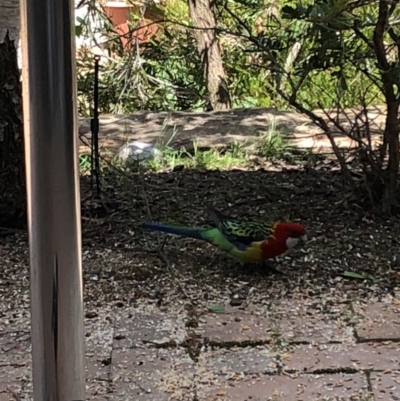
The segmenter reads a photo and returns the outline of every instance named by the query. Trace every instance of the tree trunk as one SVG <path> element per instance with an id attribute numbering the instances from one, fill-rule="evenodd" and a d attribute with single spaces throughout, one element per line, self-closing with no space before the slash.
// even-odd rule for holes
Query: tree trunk
<path id="1" fill-rule="evenodd" d="M 202 61 L 203 65 L 209 99 L 213 110 L 226 110 L 231 108 L 231 101 L 227 85 L 227 78 L 223 65 L 219 43 L 215 30 L 216 25 L 215 18 L 212 8 L 212 0 L 188 0 L 189 10 L 192 21 L 195 28 L 193 31 L 197 44 L 197 49 Z"/>
<path id="2" fill-rule="evenodd" d="M 389 61 L 384 39 L 389 24 L 390 8 L 397 6 L 398 0 L 394 0 L 390 6 L 388 0 L 380 0 L 378 18 L 373 35 L 373 44 L 379 67 L 381 74 L 381 78 L 383 85 L 383 91 L 386 99 L 387 109 L 386 125 L 384 136 L 384 146 L 388 145 L 388 154 L 389 152 L 385 189 L 382 198 L 382 208 L 384 212 L 391 212 L 394 208 L 398 208 L 397 202 L 398 176 L 399 164 L 400 160 L 399 155 L 399 122 L 398 117 L 400 101 L 394 87 L 398 87 L 398 70 Z M 398 42 L 399 38 L 392 30 L 392 39 Z"/>
<path id="3" fill-rule="evenodd" d="M 7 31 L 6 35 L 0 43 L 0 226 L 15 227 L 25 226 L 26 204 L 24 158 L 23 125 L 20 75 L 17 60 L 17 50 Z"/>
<path id="4" fill-rule="evenodd" d="M 389 153 L 387 171 L 388 175 L 387 177 L 386 190 L 384 196 L 382 208 L 384 212 L 391 212 L 393 208 L 398 209 L 397 195 L 398 185 L 399 157 L 399 122 L 398 118 L 399 108 L 399 100 L 388 101 L 387 102 L 388 110 L 387 108 L 386 128 L 388 143 L 388 151 Z"/>

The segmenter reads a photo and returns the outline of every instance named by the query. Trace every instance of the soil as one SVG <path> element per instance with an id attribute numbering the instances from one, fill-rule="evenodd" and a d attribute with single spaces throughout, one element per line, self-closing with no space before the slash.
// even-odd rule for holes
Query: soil
<path id="1" fill-rule="evenodd" d="M 336 288 L 339 298 L 353 289 L 360 296 L 381 296 L 397 288 L 400 278 L 400 254 L 392 254 L 397 245 L 396 234 L 400 220 L 396 216 L 388 220 L 364 211 L 347 200 L 336 160 L 320 160 L 312 166 L 297 164 L 265 164 L 258 168 L 221 171 L 202 171 L 188 170 L 159 173 L 136 173 L 123 176 L 111 172 L 105 177 L 103 201 L 92 204 L 89 199 L 88 177 L 82 177 L 82 189 L 87 195 L 83 210 L 85 247 L 98 246 L 127 253 L 133 264 L 106 274 L 105 283 L 109 283 L 112 276 L 126 286 L 126 294 L 136 293 L 133 287 L 140 285 L 140 294 L 148 285 L 153 286 L 161 280 L 163 297 L 170 290 L 174 293 L 181 291 L 181 286 L 176 287 L 176 273 L 186 282 L 185 287 L 195 286 L 196 297 L 201 297 L 199 291 L 209 296 L 226 290 L 226 278 L 248 281 L 248 289 L 255 285 L 262 294 L 266 290 L 270 297 L 302 296 L 306 294 L 323 294 L 330 288 Z M 156 250 L 161 243 L 162 234 L 143 232 L 138 225 L 148 220 L 189 225 L 207 225 L 206 206 L 211 206 L 239 218 L 253 217 L 275 221 L 282 218 L 301 222 L 307 229 L 311 239 L 306 247 L 271 264 L 287 273 L 283 276 L 263 278 L 267 272 L 247 269 L 199 242 L 170 237 L 161 256 Z M 175 125 L 180 114 L 180 126 L 190 125 L 206 141 L 210 137 L 213 145 L 226 143 L 213 134 L 228 124 L 231 130 L 240 129 L 240 125 L 261 120 L 258 128 L 265 127 L 271 116 L 265 109 L 252 110 L 236 110 L 232 112 L 199 113 L 198 118 L 209 118 L 201 124 L 189 113 L 176 113 L 170 119 L 170 126 Z M 141 118 L 134 118 L 137 129 L 135 139 L 142 139 L 152 130 L 154 141 L 161 133 L 151 129 L 163 120 L 163 114 L 143 113 Z M 377 281 L 358 281 L 342 278 L 341 273 L 349 271 L 370 275 Z M 174 137 L 175 145 L 188 142 L 190 129 L 185 128 Z M 376 124 L 381 123 L 382 110 L 378 108 Z M 299 122 L 292 113 L 291 127 L 296 127 Z M 197 289 L 197 282 L 203 283 L 203 288 Z M 228 119 L 229 114 L 233 115 L 233 122 Z M 282 119 L 286 113 L 277 113 Z M 234 137 L 226 135 L 225 139 L 229 140 Z M 125 282 L 128 275 L 133 280 Z M 269 287 L 272 279 L 274 287 Z M 212 261 L 218 256 L 217 262 Z"/>
<path id="2" fill-rule="evenodd" d="M 400 258 L 398 232 L 400 228 L 399 217 L 383 218 L 364 211 L 346 201 L 339 172 L 326 167 L 316 170 L 288 166 L 276 171 L 265 170 L 199 171 L 186 170 L 166 173 L 139 173 L 128 176 L 110 173 L 103 177 L 103 201 L 90 200 L 90 177 L 82 177 L 82 203 L 85 291 L 87 304 L 109 303 L 121 300 L 134 303 L 139 299 L 156 298 L 159 303 L 168 303 L 177 297 L 186 297 L 194 301 L 233 296 L 238 282 L 244 282 L 240 296 L 249 296 L 250 289 L 255 288 L 252 299 L 256 300 L 257 296 L 288 300 L 294 297 L 315 297 L 320 300 L 326 297 L 340 303 L 351 295 L 359 299 L 377 299 L 400 290 Z M 307 229 L 309 241 L 305 246 L 269 263 L 286 274 L 279 276 L 254 266 L 245 267 L 201 242 L 169 236 L 162 253 L 157 251 L 164 238 L 162 234 L 142 231 L 139 226 L 144 221 L 156 221 L 186 225 L 208 225 L 206 210 L 208 205 L 241 219 L 250 217 L 272 221 L 283 218 L 301 222 Z M 1 238 L 0 257 L 4 258 L 2 278 L 18 277 L 19 285 L 27 286 L 27 234 L 17 234 Z M 341 276 L 347 270 L 372 277 L 371 281 L 350 279 Z M 6 291 L 13 291 L 13 287 L 1 286 L 2 296 L 7 297 Z M 11 264 L 6 261 L 12 259 L 16 262 Z"/>
<path id="3" fill-rule="evenodd" d="M 290 168 L 285 167 L 279 171 L 256 170 L 252 171 L 182 171 L 159 174 L 139 174 L 121 179 L 109 175 L 105 190 L 108 203 L 87 204 L 83 210 L 84 222 L 84 245 L 89 248 L 95 247 L 99 254 L 121 252 L 131 261 L 128 265 L 97 272 L 101 275 L 100 286 L 89 297 L 125 298 L 158 297 L 159 302 L 164 303 L 176 297 L 186 296 L 194 300 L 233 295 L 238 282 L 247 282 L 242 296 L 247 296 L 251 288 L 256 288 L 259 295 L 282 299 L 303 297 L 332 298 L 339 303 L 351 294 L 356 297 L 380 297 L 396 292 L 400 282 L 400 257 L 397 234 L 400 222 L 398 217 L 387 219 L 367 213 L 345 201 L 338 171 Z M 206 206 L 212 206 L 228 214 L 241 218 L 251 217 L 273 221 L 283 218 L 301 222 L 308 230 L 309 242 L 305 247 L 269 264 L 284 272 L 284 276 L 274 276 L 264 269 L 244 267 L 199 241 L 187 240 L 169 236 L 162 253 L 158 255 L 157 250 L 165 237 L 161 234 L 144 232 L 138 226 L 145 221 L 156 221 L 187 225 L 207 225 Z M 373 277 L 372 282 L 341 277 L 346 270 Z M 116 280 L 119 284 L 118 296 L 109 289 Z M 90 274 L 90 264 L 96 265 L 97 256 L 87 267 L 86 274 Z"/>
<path id="4" fill-rule="evenodd" d="M 193 145 L 193 141 L 197 141 L 199 147 L 205 148 L 216 147 L 223 147 L 235 141 L 251 145 L 261 135 L 267 133 L 271 125 L 278 131 L 285 135 L 288 141 L 300 148 L 312 148 L 316 152 L 331 152 L 331 146 L 329 140 L 320 128 L 298 113 L 279 111 L 275 109 L 257 108 L 248 108 L 214 112 L 153 112 L 141 111 L 128 116 L 120 115 L 102 115 L 100 121 L 99 144 L 104 154 L 111 156 L 115 154 L 117 150 L 127 142 L 136 140 L 153 143 L 164 144 L 177 148 L 184 146 L 189 150 Z M 381 106 L 371 106 L 368 111 L 368 117 L 372 134 L 372 144 L 376 143 L 381 135 L 385 120 L 385 109 Z M 327 113 L 331 118 L 337 119 L 344 128 L 349 128 L 349 121 L 355 122 L 356 115 L 359 126 L 365 125 L 360 120 L 360 109 L 351 109 L 345 111 L 338 116 L 333 112 Z M 90 141 L 90 119 L 81 119 L 79 131 L 80 137 L 80 152 L 89 152 L 88 145 Z M 343 134 L 330 122 L 331 129 L 339 148 L 350 148 L 355 146 L 356 142 Z M 327 119 L 325 112 L 318 110 L 314 112 L 319 116 Z"/>

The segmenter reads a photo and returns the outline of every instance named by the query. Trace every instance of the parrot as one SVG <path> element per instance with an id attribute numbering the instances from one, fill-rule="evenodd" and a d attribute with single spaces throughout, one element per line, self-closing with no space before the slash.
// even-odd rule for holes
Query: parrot
<path id="1" fill-rule="evenodd" d="M 158 231 L 184 237 L 202 240 L 227 253 L 243 263 L 262 262 L 268 259 L 274 258 L 285 253 L 293 248 L 301 241 L 306 242 L 307 238 L 305 229 L 300 223 L 286 222 L 279 221 L 272 224 L 259 221 L 241 221 L 226 215 L 214 209 L 209 209 L 210 217 L 214 224 L 214 227 L 208 228 L 176 226 L 158 223 L 144 223 L 141 225 L 142 229 Z M 274 269 L 271 270 L 278 272 Z"/>

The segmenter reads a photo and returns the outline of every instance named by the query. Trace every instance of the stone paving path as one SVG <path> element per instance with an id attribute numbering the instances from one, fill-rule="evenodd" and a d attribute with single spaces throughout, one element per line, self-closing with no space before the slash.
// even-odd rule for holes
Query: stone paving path
<path id="1" fill-rule="evenodd" d="M 303 401 L 325 400 L 400 401 L 400 305 L 377 303 L 368 306 L 360 320 L 349 316 L 348 324 L 342 324 L 319 311 L 310 309 L 291 314 L 266 315 L 250 308 L 227 307 L 223 313 L 209 313 L 195 318 L 187 311 L 160 310 L 156 307 L 128 308 L 124 306 L 87 312 L 86 322 L 87 400 L 122 401 L 128 400 L 155 401 L 177 400 L 182 401 L 264 401 L 268 400 Z M 29 333 L 20 331 L 11 321 L 7 330 L 0 333 L 0 401 L 31 400 L 30 350 Z"/>

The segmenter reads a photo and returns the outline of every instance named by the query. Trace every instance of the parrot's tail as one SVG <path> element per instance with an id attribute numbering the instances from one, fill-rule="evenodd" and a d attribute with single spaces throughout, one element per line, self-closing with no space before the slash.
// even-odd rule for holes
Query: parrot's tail
<path id="1" fill-rule="evenodd" d="M 141 227 L 148 230 L 159 231 L 184 237 L 192 238 L 202 240 L 206 240 L 202 234 L 208 230 L 203 228 L 189 227 L 181 227 L 161 224 L 159 223 L 144 223 Z"/>

